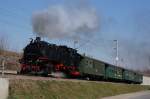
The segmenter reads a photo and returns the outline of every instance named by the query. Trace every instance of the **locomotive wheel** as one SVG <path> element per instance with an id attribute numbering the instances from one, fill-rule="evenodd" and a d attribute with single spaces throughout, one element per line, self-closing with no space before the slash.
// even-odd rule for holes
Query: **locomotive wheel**
<path id="1" fill-rule="evenodd" d="M 48 73 L 43 73 L 42 76 L 47 77 L 48 77 Z"/>
<path id="2" fill-rule="evenodd" d="M 90 80 L 90 77 L 86 77 L 86 80 Z"/>
<path id="3" fill-rule="evenodd" d="M 44 70 L 42 74 L 42 76 L 47 77 L 48 75 L 48 71 Z"/>

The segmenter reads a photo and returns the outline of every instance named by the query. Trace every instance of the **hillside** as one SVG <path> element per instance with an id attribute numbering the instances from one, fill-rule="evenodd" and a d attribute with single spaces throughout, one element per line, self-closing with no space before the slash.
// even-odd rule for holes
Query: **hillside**
<path id="1" fill-rule="evenodd" d="M 95 82 L 89 81 L 91 82 L 83 81 L 85 82 L 79 81 L 70 81 L 52 80 L 40 80 L 18 79 L 16 80 L 10 80 L 9 97 L 8 99 L 99 99 L 102 97 L 115 95 L 125 93 L 135 92 L 137 91 L 146 90 L 150 89 L 150 86 L 134 85 L 114 83 L 102 82 Z"/>
<path id="2" fill-rule="evenodd" d="M 5 69 L 8 70 L 18 70 L 19 68 L 19 60 L 21 56 L 21 54 L 16 52 L 8 51 L 4 50 L 6 51 L 2 51 L 1 49 L 0 54 L 0 64 L 3 58 L 5 61 Z"/>

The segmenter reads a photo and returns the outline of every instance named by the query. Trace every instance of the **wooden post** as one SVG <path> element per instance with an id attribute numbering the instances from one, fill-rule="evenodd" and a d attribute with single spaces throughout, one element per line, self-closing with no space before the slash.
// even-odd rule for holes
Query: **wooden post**
<path id="1" fill-rule="evenodd" d="M 4 71 L 5 67 L 4 69 L 5 64 L 5 60 L 2 60 L 2 77 L 4 77 Z"/>

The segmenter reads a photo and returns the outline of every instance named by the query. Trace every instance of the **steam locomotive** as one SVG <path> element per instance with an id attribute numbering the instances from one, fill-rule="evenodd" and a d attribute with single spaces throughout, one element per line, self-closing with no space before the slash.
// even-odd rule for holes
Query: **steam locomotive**
<path id="1" fill-rule="evenodd" d="M 53 44 L 47 43 L 49 42 L 42 41 L 40 37 L 37 37 L 34 41 L 33 38 L 30 42 L 24 49 L 23 57 L 20 60 L 21 68 L 20 73 L 23 74 L 34 74 L 38 75 L 49 76 L 47 75 L 53 76 L 53 74 L 62 74 L 60 75 L 64 77 L 79 78 L 85 78 L 89 80 L 102 80 L 122 82 L 133 83 L 138 83 L 138 84 L 142 83 L 143 79 L 143 78 L 142 74 L 140 74 L 131 70 L 129 70 L 119 67 L 113 65 L 99 60 L 88 57 L 84 55 L 79 54 L 76 49 L 73 49 L 66 46 L 60 46 Z M 59 75 L 58 75 L 56 76 L 61 76 Z"/>
<path id="2" fill-rule="evenodd" d="M 42 42 L 40 37 L 38 37 L 34 40 L 32 39 L 30 43 L 24 48 L 24 53 L 22 59 L 20 60 L 21 66 L 22 64 L 20 73 L 24 74 L 29 73 L 41 74 L 46 76 L 54 72 L 58 72 L 65 73 L 67 75 L 77 76 L 79 75 L 78 68 L 80 61 L 82 58 L 82 56 L 81 55 L 77 53 L 77 50 L 70 48 L 69 48 L 66 46 L 58 46 L 54 44 L 50 44 L 44 41 L 43 40 Z"/>

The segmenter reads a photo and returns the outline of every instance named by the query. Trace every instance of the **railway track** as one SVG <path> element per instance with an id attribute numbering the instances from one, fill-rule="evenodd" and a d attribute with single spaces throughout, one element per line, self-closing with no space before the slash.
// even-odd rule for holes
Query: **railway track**
<path id="1" fill-rule="evenodd" d="M 68 78 L 64 79 L 66 78 L 61 78 L 57 77 L 55 78 L 50 76 L 48 77 L 35 76 L 31 75 L 19 75 L 18 76 L 17 71 L 5 70 L 4 72 L 4 76 L 0 75 L 0 77 L 7 78 L 11 80 L 12 78 L 12 80 L 15 79 L 23 79 L 36 80 L 54 80 L 67 81 L 72 81 L 77 82 L 84 81 L 86 80 L 72 79 L 66 79 Z M 1 71 L 0 71 L 1 74 L 3 72 Z"/>
<path id="2" fill-rule="evenodd" d="M 6 78 L 10 80 L 18 79 L 25 80 L 38 80 L 45 81 L 43 80 L 47 81 L 50 80 L 65 81 L 80 82 L 93 82 L 102 83 L 103 82 L 107 83 L 111 83 L 113 82 L 99 81 L 92 81 L 80 79 L 70 79 L 66 78 L 54 77 L 48 76 L 50 77 L 46 77 L 31 75 L 18 75 L 17 72 L 18 71 L 6 70 L 4 72 L 5 76 L 4 74 L 3 78 Z M 0 79 L 2 76 L 0 73 Z M 1 74 L 2 73 L 1 69 L 0 72 Z M 146 84 L 149 85 L 150 85 L 150 83 Z M 143 81 L 145 81 L 144 79 Z M 118 81 L 117 83 L 119 83 Z"/>
<path id="3" fill-rule="evenodd" d="M 56 80 L 59 81 L 65 81 L 80 82 L 97 82 L 98 83 L 103 82 L 107 83 L 107 82 L 103 81 L 91 81 L 80 79 L 70 79 L 66 78 L 54 77 L 49 76 L 49 77 L 36 76 L 32 75 L 19 75 L 18 76 L 17 71 L 13 71 L 7 70 L 8 71 L 4 71 L 5 76 L 4 74 L 4 76 L 0 75 L 0 79 L 1 77 L 6 78 L 10 80 L 16 80 L 14 79 L 19 80 L 19 79 L 22 80 L 33 80 L 48 81 Z M 108 82 L 108 84 L 109 83 L 111 82 Z M 1 70 L 0 72 L 1 74 Z"/>

